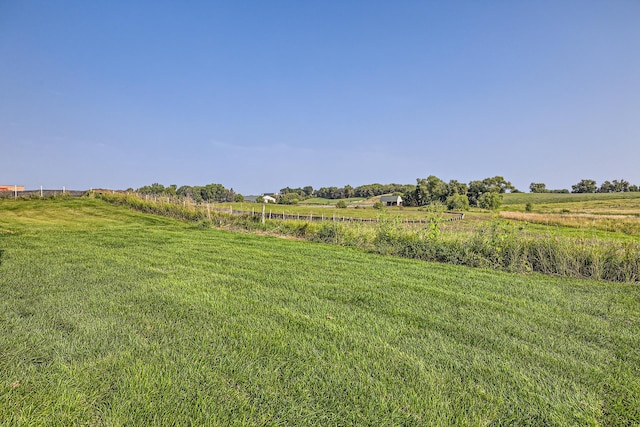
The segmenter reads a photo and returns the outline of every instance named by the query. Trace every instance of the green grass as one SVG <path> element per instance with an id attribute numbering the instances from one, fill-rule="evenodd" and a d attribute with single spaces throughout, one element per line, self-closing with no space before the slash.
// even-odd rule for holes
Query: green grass
<path id="1" fill-rule="evenodd" d="M 636 206 L 640 201 L 640 192 L 629 192 L 625 193 L 570 193 L 566 194 L 556 193 L 509 193 L 503 195 L 503 203 L 505 207 L 509 205 L 525 205 L 526 203 L 541 204 L 567 203 L 582 202 L 606 201 L 617 200 L 635 200 Z"/>
<path id="2" fill-rule="evenodd" d="M 326 218 L 354 218 L 377 219 L 393 217 L 416 220 L 422 219 L 427 220 L 434 216 L 427 207 L 422 208 L 408 207 L 384 207 L 381 209 L 376 209 L 370 206 L 363 206 L 343 208 L 335 208 L 335 202 L 332 206 L 316 205 L 303 205 L 305 204 L 291 205 L 267 204 L 265 207 L 266 216 L 270 213 L 277 214 L 295 215 L 299 214 L 301 218 L 311 215 L 316 216 L 323 216 Z M 240 211 L 251 212 L 262 212 L 262 204 L 250 203 L 221 203 L 211 204 L 211 207 L 227 211 L 231 209 Z M 457 216 L 443 213 L 442 216 L 446 217 Z"/>
<path id="3" fill-rule="evenodd" d="M 640 419 L 640 288 L 636 285 L 562 279 L 538 275 L 523 276 L 380 256 L 353 249 L 209 229 L 112 206 L 96 199 L 41 201 L 0 201 L 0 425 L 562 425 L 638 425 Z"/>

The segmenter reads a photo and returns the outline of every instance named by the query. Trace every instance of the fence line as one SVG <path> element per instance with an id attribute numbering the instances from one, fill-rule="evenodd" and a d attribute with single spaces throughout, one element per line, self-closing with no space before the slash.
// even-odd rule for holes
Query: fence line
<path id="1" fill-rule="evenodd" d="M 319 216 L 311 214 L 297 214 L 275 213 L 271 210 L 267 213 L 252 211 L 248 211 L 219 208 L 210 208 L 219 212 L 237 215 L 247 215 L 261 218 L 264 214 L 266 219 L 285 220 L 325 221 L 346 222 L 376 223 L 380 221 L 378 218 L 343 217 L 334 215 L 329 217 L 324 215 Z M 454 212 L 444 212 L 450 215 L 455 215 L 441 220 L 445 222 L 459 221 L 464 219 L 464 213 Z M 402 223 L 409 224 L 428 224 L 433 221 L 430 219 L 402 219 Z"/>
<path id="2" fill-rule="evenodd" d="M 46 197 L 58 195 L 62 195 L 78 197 L 83 196 L 88 192 L 85 190 L 72 190 L 62 189 L 58 190 L 42 189 L 36 190 L 23 190 L 13 191 L 15 190 L 0 191 L 0 198 L 12 198 L 30 196 L 35 196 Z"/>

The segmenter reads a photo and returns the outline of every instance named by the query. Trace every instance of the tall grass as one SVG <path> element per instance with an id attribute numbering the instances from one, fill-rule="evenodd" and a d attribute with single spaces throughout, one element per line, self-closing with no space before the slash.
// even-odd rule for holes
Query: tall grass
<path id="1" fill-rule="evenodd" d="M 378 224 L 367 224 L 336 222 L 311 222 L 292 220 L 283 221 L 267 220 L 262 223 L 261 218 L 248 215 L 234 215 L 211 211 L 207 212 L 202 207 L 176 204 L 142 199 L 134 195 L 105 194 L 98 196 L 112 203 L 128 206 L 141 211 L 195 222 L 202 227 L 216 226 L 239 230 L 264 232 L 319 242 L 362 248 L 376 253 L 414 259 L 521 273 L 536 272 L 566 277 L 583 278 L 621 282 L 640 282 L 640 243 L 598 239 L 574 238 L 550 233 L 532 233 L 509 221 L 497 218 L 469 232 L 455 233 L 443 232 L 437 218 L 425 227 L 408 227 L 398 218 L 383 218 Z"/>
<path id="2" fill-rule="evenodd" d="M 630 235 L 640 235 L 640 217 L 636 217 L 628 215 L 605 215 L 583 214 L 552 214 L 534 213 L 512 212 L 501 212 L 500 215 L 504 218 L 546 225 L 554 225 L 582 229 L 594 229 L 612 232 L 618 232 Z"/>

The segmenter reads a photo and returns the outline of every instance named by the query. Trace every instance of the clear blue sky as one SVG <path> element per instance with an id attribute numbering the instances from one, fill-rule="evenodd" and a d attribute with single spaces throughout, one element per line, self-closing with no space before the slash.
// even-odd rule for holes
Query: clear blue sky
<path id="1" fill-rule="evenodd" d="M 135 188 L 152 183 L 200 185 L 217 182 L 244 194 L 276 191 L 285 186 L 355 186 L 370 183 L 414 183 L 416 178 L 432 175 L 466 182 L 500 174 L 526 192 L 530 182 L 545 182 L 548 188 L 568 188 L 584 177 L 601 181 L 623 178 L 640 185 L 640 0 L 434 1 L 56 1 L 0 0 L 0 184 L 21 184 L 29 188 Z"/>

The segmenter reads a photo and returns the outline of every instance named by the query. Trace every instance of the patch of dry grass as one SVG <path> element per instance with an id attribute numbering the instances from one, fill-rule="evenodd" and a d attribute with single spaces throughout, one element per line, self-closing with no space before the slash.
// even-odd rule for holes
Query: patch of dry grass
<path id="1" fill-rule="evenodd" d="M 630 235 L 640 235 L 640 217 L 629 215 L 600 215 L 583 213 L 571 214 L 536 213 L 518 212 L 501 212 L 500 215 L 503 218 L 520 221 L 524 221 L 537 224 L 568 227 L 584 229 L 594 229 L 611 232 L 618 232 Z"/>

